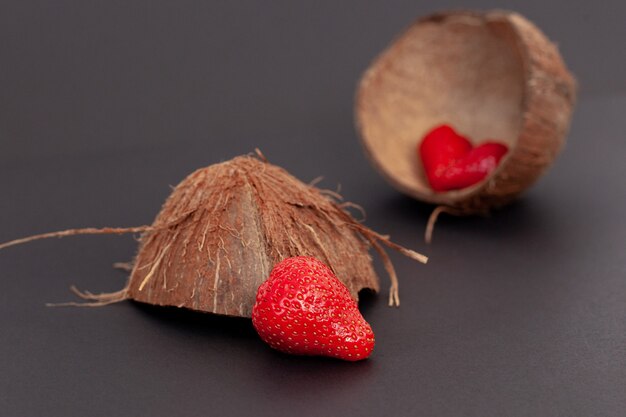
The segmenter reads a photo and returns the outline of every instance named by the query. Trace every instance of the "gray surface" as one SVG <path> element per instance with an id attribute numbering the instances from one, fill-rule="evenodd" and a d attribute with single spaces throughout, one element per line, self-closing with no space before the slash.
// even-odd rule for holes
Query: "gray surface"
<path id="1" fill-rule="evenodd" d="M 100 309 L 48 309 L 43 303 L 70 300 L 69 284 L 95 291 L 113 291 L 123 286 L 125 275 L 110 268 L 112 262 L 131 259 L 136 243 L 129 237 L 86 237 L 40 242 L 0 252 L 0 416 L 148 415 L 155 416 L 316 415 L 531 416 L 623 416 L 626 405 L 626 262 L 625 239 L 626 85 L 623 50 L 625 2 L 515 1 L 495 4 L 482 1 L 463 2 L 464 7 L 506 7 L 523 11 L 556 40 L 581 83 L 581 98 L 567 149 L 554 168 L 522 201 L 487 218 L 442 218 L 430 248 L 420 241 L 430 208 L 396 194 L 370 168 L 359 149 L 352 124 L 352 100 L 355 82 L 367 63 L 412 18 L 436 8 L 455 7 L 453 2 L 428 5 L 409 2 L 252 2 L 4 1 L 0 9 L 0 240 L 75 226 L 133 225 L 150 223 L 169 189 L 193 169 L 262 147 L 268 158 L 306 181 L 323 174 L 330 189 L 341 183 L 344 196 L 368 209 L 368 225 L 432 256 L 426 268 L 393 255 L 401 282 L 402 308 L 387 309 L 384 296 L 370 297 L 361 305 L 375 331 L 378 345 L 370 361 L 355 364 L 275 354 L 258 339 L 248 320 L 225 319 L 124 303 Z"/>

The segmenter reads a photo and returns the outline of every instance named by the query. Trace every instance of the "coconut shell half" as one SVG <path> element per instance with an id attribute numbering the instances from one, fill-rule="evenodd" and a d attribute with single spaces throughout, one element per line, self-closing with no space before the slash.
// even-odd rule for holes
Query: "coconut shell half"
<path id="1" fill-rule="evenodd" d="M 89 301 L 82 303 L 71 302 L 53 305 L 101 306 L 129 299 L 160 306 L 172 306 L 229 316 L 250 317 L 258 288 L 268 277 L 275 264 L 292 256 L 312 256 L 325 263 L 346 286 L 356 301 L 362 288 L 379 292 L 379 281 L 369 253 L 370 247 L 377 251 L 390 278 L 389 306 L 399 305 L 398 282 L 393 266 L 383 247 L 387 246 L 418 262 L 427 263 L 427 257 L 398 245 L 363 225 L 349 214 L 348 207 L 359 207 L 351 203 L 342 201 L 337 193 L 302 183 L 283 169 L 270 163 L 257 151 L 259 157 L 243 156 L 195 171 L 174 188 L 152 225 L 120 228 L 94 228 L 72 229 L 35 235 L 0 244 L 0 250 L 35 240 L 80 235 L 142 233 L 137 255 L 131 264 L 121 263 L 115 266 L 131 272 L 127 285 L 121 290 L 113 293 L 96 294 L 71 288 L 78 296 Z"/>
<path id="2" fill-rule="evenodd" d="M 163 229 L 147 233 L 143 236 L 130 278 L 127 297 L 141 302 L 181 307 L 224 315 L 250 317 L 258 286 L 266 280 L 273 266 L 285 258 L 300 255 L 313 256 L 330 266 L 343 281 L 355 298 L 362 288 L 379 291 L 379 283 L 368 251 L 369 245 L 346 220 L 346 213 L 318 190 L 299 181 L 282 169 L 253 157 L 240 157 L 195 171 L 179 184 L 166 201 L 152 226 Z"/>
<path id="3" fill-rule="evenodd" d="M 439 13 L 418 20 L 396 39 L 369 67 L 359 83 L 356 100 L 356 122 L 366 153 L 373 164 L 392 185 L 404 193 L 422 201 L 455 208 L 465 213 L 482 212 L 509 202 L 534 183 L 550 165 L 563 146 L 570 122 L 575 101 L 576 82 L 566 67 L 557 49 L 536 26 L 515 12 L 492 11 L 487 13 L 457 12 Z M 438 193 L 433 191 L 428 184 L 417 153 L 418 144 L 429 130 L 445 122 L 477 143 L 490 139 L 505 143 L 510 149 L 497 168 L 486 180 L 465 189 Z"/>
<path id="4" fill-rule="evenodd" d="M 315 257 L 329 266 L 357 300 L 359 291 L 363 289 L 379 292 L 379 283 L 369 252 L 371 244 L 380 252 L 395 281 L 393 270 L 378 242 L 398 248 L 386 239 L 357 222 L 331 194 L 301 182 L 281 168 L 252 156 L 243 156 L 195 171 L 176 187 L 165 203 L 149 231 L 143 234 L 124 297 L 155 305 L 174 306 L 229 316 L 250 317 L 259 285 L 267 279 L 273 266 L 285 258 L 302 255 Z M 411 251 L 400 249 L 407 255 L 425 262 L 425 257 Z"/>

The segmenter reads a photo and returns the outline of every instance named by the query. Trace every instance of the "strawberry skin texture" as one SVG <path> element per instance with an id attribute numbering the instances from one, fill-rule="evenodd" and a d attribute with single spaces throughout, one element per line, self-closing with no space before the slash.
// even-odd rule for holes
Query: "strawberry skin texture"
<path id="1" fill-rule="evenodd" d="M 357 303 L 353 300 L 348 289 L 325 264 L 312 257 L 299 256 L 283 260 L 274 267 L 268 279 L 259 287 L 256 300 L 252 313 L 253 324 L 261 339 L 275 349 L 289 354 L 327 356 L 350 361 L 363 360 L 370 356 L 375 344 L 374 335 L 372 329 L 359 312 Z"/>

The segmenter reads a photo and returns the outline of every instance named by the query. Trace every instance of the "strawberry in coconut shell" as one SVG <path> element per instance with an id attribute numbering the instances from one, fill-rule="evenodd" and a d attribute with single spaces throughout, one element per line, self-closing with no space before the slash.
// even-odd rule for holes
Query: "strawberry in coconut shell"
<path id="1" fill-rule="evenodd" d="M 276 265 L 271 272 L 269 277 L 259 288 L 252 314 L 253 325 L 262 339 L 275 349 L 289 354 L 327 356 L 350 361 L 356 361 L 368 358 L 374 347 L 374 335 L 372 329 L 359 312 L 357 304 L 346 287 L 325 264 L 312 257 L 299 256 L 286 259 Z"/>

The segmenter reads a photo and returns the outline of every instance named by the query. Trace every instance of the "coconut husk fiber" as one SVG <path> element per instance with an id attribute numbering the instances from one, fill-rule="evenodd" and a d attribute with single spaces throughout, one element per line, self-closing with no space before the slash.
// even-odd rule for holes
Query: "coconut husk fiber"
<path id="1" fill-rule="evenodd" d="M 193 310 L 231 316 L 250 317 L 259 285 L 267 279 L 273 266 L 285 258 L 302 255 L 313 256 L 328 265 L 356 299 L 363 288 L 378 292 L 380 285 L 369 251 L 372 246 L 380 255 L 392 281 L 389 297 L 390 306 L 399 304 L 397 277 L 382 245 L 393 248 L 418 261 L 426 262 L 427 257 L 393 244 L 388 238 L 369 229 L 353 218 L 346 208 L 352 204 L 340 202 L 338 195 L 301 182 L 281 168 L 266 161 L 259 152 L 259 156 L 243 156 L 195 171 L 174 188 L 151 226 L 122 229 L 80 229 L 39 235 L 0 245 L 0 249 L 35 239 L 80 234 L 142 232 L 136 257 L 128 267 L 131 272 L 126 286 L 118 292 L 107 294 L 73 291 L 90 302 L 75 305 L 99 306 L 129 299 L 154 305 L 183 307 Z"/>
<path id="2" fill-rule="evenodd" d="M 355 105 L 356 123 L 367 155 L 376 169 L 398 190 L 419 200 L 442 206 L 449 212 L 460 214 L 482 213 L 508 203 L 533 184 L 549 167 L 563 146 L 570 123 L 576 95 L 576 83 L 555 46 L 535 25 L 517 13 L 504 11 L 491 11 L 483 13 L 459 11 L 439 13 L 419 19 L 395 39 L 389 47 L 378 56 L 365 72 L 359 84 Z M 434 127 L 444 123 L 449 124 L 476 143 L 495 139 L 507 145 L 509 150 L 495 171 L 482 182 L 464 189 L 435 193 L 429 186 L 416 150 L 424 135 Z"/>

